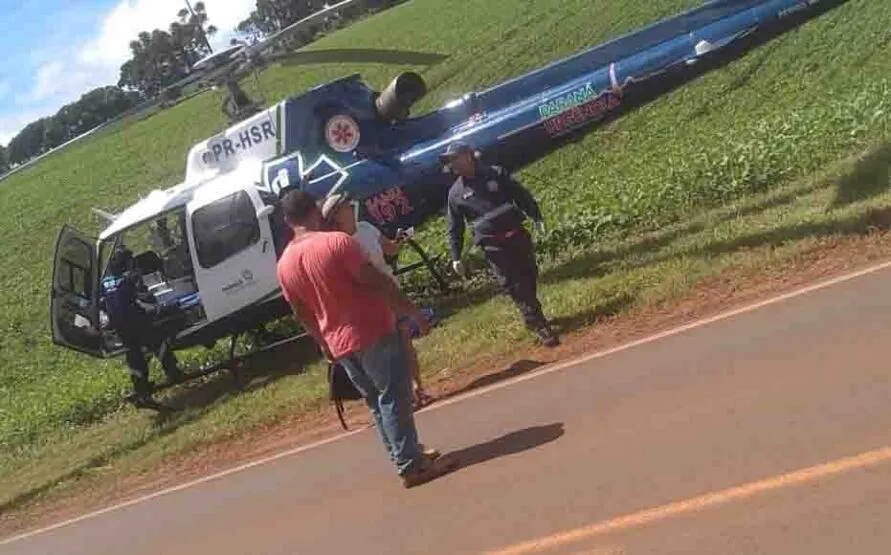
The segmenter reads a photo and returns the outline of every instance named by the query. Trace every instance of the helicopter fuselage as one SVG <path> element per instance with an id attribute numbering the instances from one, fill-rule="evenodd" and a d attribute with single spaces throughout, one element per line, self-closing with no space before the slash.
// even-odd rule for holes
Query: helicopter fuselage
<path id="1" fill-rule="evenodd" d="M 67 227 L 58 240 L 53 289 L 53 329 L 55 342 L 100 357 L 120 352 L 100 329 L 104 251 L 133 231 L 171 213 L 181 225 L 181 244 L 172 249 L 184 270 L 171 282 L 162 256 L 158 299 L 171 305 L 178 348 L 203 343 L 288 314 L 275 277 L 275 265 L 287 236 L 275 201 L 284 190 L 299 187 L 321 197 L 335 190 L 347 190 L 360 201 L 359 215 L 392 237 L 399 228 L 415 227 L 442 213 L 453 177 L 440 165 L 439 156 L 450 142 L 459 139 L 471 144 L 482 157 L 512 170 L 530 163 L 579 134 L 653 100 L 709 70 L 724 65 L 749 49 L 847 0 L 717 0 L 480 92 L 470 93 L 430 113 L 412 119 L 404 115 L 426 89 L 417 74 L 401 74 L 384 93 L 378 93 L 353 74 L 284 100 L 193 146 L 188 154 L 184 183 L 166 191 L 157 191 L 119 215 L 96 241 L 89 241 Z M 76 290 L 76 272 L 84 272 L 82 292 Z M 82 329 L 77 336 L 69 328 L 78 317 Z M 64 257 L 82 244 L 80 255 Z"/>

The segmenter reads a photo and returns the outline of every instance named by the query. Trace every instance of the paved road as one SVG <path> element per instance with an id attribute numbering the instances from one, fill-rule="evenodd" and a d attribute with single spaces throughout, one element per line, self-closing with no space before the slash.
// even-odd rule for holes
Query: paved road
<path id="1" fill-rule="evenodd" d="M 891 293 L 891 271 L 883 271 L 437 408 L 418 415 L 424 441 L 459 455 L 466 466 L 445 478 L 412 490 L 401 489 L 372 430 L 295 455 L 0 547 L 2 554 L 178 555 L 361 553 L 370 554 L 495 552 L 504 554 L 779 553 L 786 555 L 887 554 L 891 548 Z"/>

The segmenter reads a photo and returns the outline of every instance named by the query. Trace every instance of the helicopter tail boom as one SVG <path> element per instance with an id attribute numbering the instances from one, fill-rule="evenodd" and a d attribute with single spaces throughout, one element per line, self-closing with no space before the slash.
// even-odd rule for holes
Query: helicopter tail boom
<path id="1" fill-rule="evenodd" d="M 740 56 L 749 50 L 848 1 L 842 0 L 715 0 L 698 8 L 655 23 L 645 28 L 477 93 L 467 94 L 459 105 L 461 112 L 470 115 L 456 124 L 446 136 L 418 145 L 402 159 L 418 161 L 437 155 L 450 140 L 462 139 L 506 167 L 517 167 L 530 163 L 578 132 L 603 123 L 653 100 L 687 82 Z"/>

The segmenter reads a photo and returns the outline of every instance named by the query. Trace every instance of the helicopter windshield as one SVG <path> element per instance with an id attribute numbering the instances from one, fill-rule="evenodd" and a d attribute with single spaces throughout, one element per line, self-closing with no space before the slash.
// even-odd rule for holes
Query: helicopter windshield
<path id="1" fill-rule="evenodd" d="M 101 250 L 102 267 L 108 271 L 108 262 L 115 247 L 128 248 L 133 254 L 136 265 L 147 287 L 157 295 L 172 288 L 176 290 L 175 283 L 182 283 L 190 290 L 194 290 L 192 265 L 186 232 L 186 219 L 185 210 L 181 208 L 160 215 L 123 231 L 103 243 Z"/>

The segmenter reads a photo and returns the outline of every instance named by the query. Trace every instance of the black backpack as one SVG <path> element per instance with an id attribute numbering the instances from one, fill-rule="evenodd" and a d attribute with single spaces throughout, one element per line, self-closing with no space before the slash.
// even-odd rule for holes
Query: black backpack
<path id="1" fill-rule="evenodd" d="M 343 416 L 344 411 L 343 404 L 343 400 L 359 400 L 364 398 L 361 392 L 357 389 L 348 375 L 344 367 L 338 362 L 329 363 L 328 371 L 329 399 L 334 402 L 338 417 L 344 430 L 349 430 Z"/>

